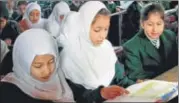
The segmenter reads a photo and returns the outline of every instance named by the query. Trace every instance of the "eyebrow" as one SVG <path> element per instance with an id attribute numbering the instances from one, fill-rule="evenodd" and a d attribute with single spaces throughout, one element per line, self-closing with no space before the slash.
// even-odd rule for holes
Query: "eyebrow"
<path id="1" fill-rule="evenodd" d="M 49 61 L 54 60 L 54 57 L 48 60 Z"/>
<path id="2" fill-rule="evenodd" d="M 37 64 L 44 64 L 41 62 L 36 62 L 32 63 L 36 65 Z"/>

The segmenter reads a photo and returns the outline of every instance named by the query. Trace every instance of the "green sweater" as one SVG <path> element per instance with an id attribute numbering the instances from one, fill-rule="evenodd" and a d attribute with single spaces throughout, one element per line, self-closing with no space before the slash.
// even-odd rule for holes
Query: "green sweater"
<path id="1" fill-rule="evenodd" d="M 150 79 L 155 77 L 160 74 L 177 65 L 178 61 L 178 52 L 177 47 L 176 36 L 173 32 L 168 30 L 164 30 L 163 34 L 160 36 L 160 40 L 161 44 L 159 49 L 155 48 L 149 40 L 145 35 L 143 30 L 141 30 L 130 40 L 123 45 L 124 49 L 125 60 L 124 64 L 127 74 L 129 78 L 135 81 L 138 79 Z"/>

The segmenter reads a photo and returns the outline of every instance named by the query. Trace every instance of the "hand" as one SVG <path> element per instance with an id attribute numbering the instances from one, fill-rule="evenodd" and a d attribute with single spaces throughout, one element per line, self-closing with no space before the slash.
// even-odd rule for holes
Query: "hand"
<path id="1" fill-rule="evenodd" d="M 144 82 L 144 80 L 139 79 L 135 82 L 138 83 Z"/>
<path id="2" fill-rule="evenodd" d="M 105 87 L 101 89 L 100 93 L 103 98 L 108 100 L 109 99 L 113 99 L 118 96 L 130 93 L 128 91 L 122 87 L 114 85 L 113 86 Z"/>
<path id="3" fill-rule="evenodd" d="M 27 23 L 27 20 L 24 19 L 19 22 L 20 28 L 22 32 L 29 29 L 29 27 Z"/>
<path id="4" fill-rule="evenodd" d="M 12 40 L 8 38 L 4 40 L 7 45 L 10 46 L 11 46 Z"/>

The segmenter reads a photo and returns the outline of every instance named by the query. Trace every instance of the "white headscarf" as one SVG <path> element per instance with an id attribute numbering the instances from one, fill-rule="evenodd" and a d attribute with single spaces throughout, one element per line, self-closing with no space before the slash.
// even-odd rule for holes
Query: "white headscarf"
<path id="1" fill-rule="evenodd" d="M 8 47 L 6 43 L 4 41 L 0 40 L 0 46 L 1 44 L 0 50 L 1 50 L 0 54 L 1 52 L 0 57 L 0 62 L 2 62 L 2 61 L 6 55 L 9 51 Z"/>
<path id="2" fill-rule="evenodd" d="M 111 44 L 108 40 L 104 40 L 104 41 L 101 45 L 97 47 L 93 46 L 89 36 L 91 24 L 93 20 L 96 15 L 102 8 L 106 8 L 104 4 L 98 1 L 89 1 L 82 5 L 82 6 L 79 11 L 80 14 L 76 13 L 72 13 L 71 16 L 69 14 L 67 17 L 64 21 L 64 22 L 59 39 L 59 41 L 63 46 L 64 48 L 60 55 L 62 59 L 61 62 L 61 68 L 62 66 L 64 72 L 67 79 L 71 80 L 71 81 L 84 86 L 85 88 L 90 89 L 95 89 L 101 85 L 108 86 L 111 82 L 115 74 L 115 64 L 117 60 L 117 58 L 114 52 L 113 48 Z"/>
<path id="3" fill-rule="evenodd" d="M 24 14 L 23 19 L 26 19 L 27 23 L 30 28 L 43 28 L 41 29 L 45 28 L 45 25 L 47 20 L 42 18 L 41 17 L 41 9 L 40 5 L 35 2 L 31 2 L 33 3 L 29 3 L 26 8 L 26 10 Z M 40 13 L 40 17 L 37 23 L 32 23 L 29 18 L 30 13 L 34 10 L 35 10 L 35 9 L 39 11 Z"/>
<path id="4" fill-rule="evenodd" d="M 8 74 L 4 77 L 2 81 L 4 81 L 12 83 L 16 85 L 25 93 L 34 98 L 46 100 L 59 101 L 68 102 L 73 100 L 73 97 L 71 89 L 70 89 L 65 80 L 64 75 L 59 67 L 59 59 L 57 45 L 54 41 L 54 40 L 48 33 L 48 32 L 42 29 L 29 29 L 21 34 L 17 39 L 14 45 L 13 52 L 13 72 Z M 55 70 L 51 77 L 50 77 L 49 81 L 45 82 L 41 82 L 33 78 L 30 74 L 30 68 L 33 61 L 36 55 L 43 55 L 45 54 L 49 54 L 54 55 L 55 59 Z M 60 74 L 57 74 L 57 70 L 58 68 L 58 73 Z"/>
<path id="5" fill-rule="evenodd" d="M 63 1 L 62 1 L 57 4 L 55 6 L 51 14 L 48 19 L 48 21 L 47 28 L 46 28 L 48 32 L 52 34 L 52 36 L 57 37 L 59 36 L 59 30 L 61 26 L 61 22 L 63 21 L 60 20 L 60 16 L 63 15 L 65 16 L 69 11 L 70 13 L 70 9 L 67 3 Z"/>

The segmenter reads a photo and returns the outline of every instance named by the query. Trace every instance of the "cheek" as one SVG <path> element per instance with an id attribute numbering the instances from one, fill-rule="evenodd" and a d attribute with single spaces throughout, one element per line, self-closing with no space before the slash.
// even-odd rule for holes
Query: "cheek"
<path id="1" fill-rule="evenodd" d="M 143 28 L 145 32 L 149 34 L 150 33 L 152 32 L 152 26 L 144 25 L 144 28 Z"/>
<path id="2" fill-rule="evenodd" d="M 51 65 L 50 63 L 49 68 L 52 74 L 54 72 L 56 65 L 55 67 L 55 63 L 52 64 Z"/>
<path id="3" fill-rule="evenodd" d="M 41 71 L 37 69 L 33 68 L 32 67 L 31 76 L 37 79 L 40 78 L 41 74 Z"/>
<path id="4" fill-rule="evenodd" d="M 29 20 L 32 21 L 33 21 L 33 16 L 29 16 Z"/>
<path id="5" fill-rule="evenodd" d="M 90 35 L 91 33 L 90 38 L 93 43 L 94 42 L 96 41 L 97 37 L 97 33 L 93 31 L 91 31 Z"/>
<path id="6" fill-rule="evenodd" d="M 163 32 L 164 28 L 164 24 L 159 27 L 160 32 Z"/>

